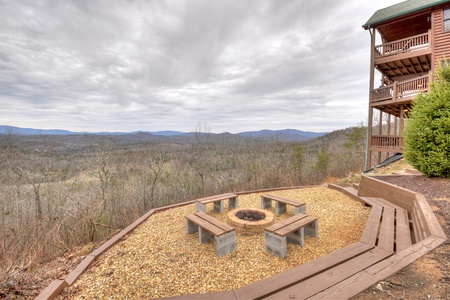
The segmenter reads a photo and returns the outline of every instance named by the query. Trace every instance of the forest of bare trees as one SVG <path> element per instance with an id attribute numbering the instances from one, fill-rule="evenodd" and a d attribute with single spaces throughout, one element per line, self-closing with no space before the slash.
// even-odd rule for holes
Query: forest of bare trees
<path id="1" fill-rule="evenodd" d="M 331 178 L 345 177 L 351 172 L 361 172 L 364 161 L 365 128 L 360 126 L 334 132 L 306 142 L 293 142 L 271 139 L 239 138 L 223 135 L 215 135 L 203 130 L 198 131 L 189 138 L 172 138 L 152 139 L 129 143 L 106 136 L 77 136 L 67 137 L 45 136 L 22 136 L 9 132 L 0 135 L 0 280 L 5 281 L 15 276 L 15 272 L 26 269 L 31 270 L 39 263 L 53 258 L 79 245 L 104 239 L 118 232 L 150 209 L 216 194 L 276 187 L 320 184 Z"/>

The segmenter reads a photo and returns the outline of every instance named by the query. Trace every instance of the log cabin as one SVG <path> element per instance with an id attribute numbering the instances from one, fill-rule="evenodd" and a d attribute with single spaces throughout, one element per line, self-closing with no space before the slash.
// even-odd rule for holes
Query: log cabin
<path id="1" fill-rule="evenodd" d="M 403 142 L 403 129 L 413 104 L 413 100 L 416 95 L 427 91 L 430 83 L 433 79 L 433 73 L 438 65 L 445 65 L 444 60 L 450 60 L 450 0 L 408 0 L 379 10 L 378 9 L 362 27 L 370 33 L 371 41 L 370 76 L 370 89 L 368 119 L 368 135 L 366 169 L 379 165 L 383 161 L 405 150 Z"/>

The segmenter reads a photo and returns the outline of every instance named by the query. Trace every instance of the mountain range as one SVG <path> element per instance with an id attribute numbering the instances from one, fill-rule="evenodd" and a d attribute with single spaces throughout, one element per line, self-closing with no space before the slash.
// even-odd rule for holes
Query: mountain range
<path id="1" fill-rule="evenodd" d="M 147 134 L 164 137 L 185 136 L 191 136 L 195 134 L 194 132 L 167 131 L 158 131 L 152 132 L 146 131 L 124 132 L 75 132 L 66 130 L 54 129 L 49 130 L 47 129 L 22 128 L 5 125 L 0 125 L 0 134 L 4 134 L 11 133 L 21 135 L 89 135 L 126 135 Z M 315 132 L 303 131 L 294 129 L 272 130 L 264 129 L 266 130 L 241 132 L 236 134 L 226 133 L 221 133 L 223 134 L 241 136 L 239 137 L 262 138 L 276 138 L 281 140 L 294 141 L 301 141 L 323 136 L 329 132 Z M 219 134 L 211 133 L 217 135 Z"/>

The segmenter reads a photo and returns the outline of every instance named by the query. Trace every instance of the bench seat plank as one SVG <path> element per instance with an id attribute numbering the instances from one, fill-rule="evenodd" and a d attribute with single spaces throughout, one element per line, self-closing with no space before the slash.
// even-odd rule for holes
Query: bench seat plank
<path id="1" fill-rule="evenodd" d="M 291 200 L 277 196 L 268 194 L 264 194 L 260 197 L 261 199 L 261 207 L 262 209 L 266 209 L 272 207 L 272 201 L 275 201 L 275 211 L 277 215 L 284 213 L 287 211 L 287 205 L 292 205 L 294 208 L 294 214 L 305 213 L 306 213 L 306 203 L 303 203 Z"/>
<path id="2" fill-rule="evenodd" d="M 316 238 L 318 238 L 318 221 L 316 217 L 308 216 L 302 214 L 298 214 L 283 221 L 265 228 L 264 234 L 265 238 L 265 247 L 268 252 L 282 258 L 285 258 L 287 254 L 287 244 L 290 243 L 299 245 L 303 247 L 304 245 L 304 235 L 306 234 Z"/>
<path id="3" fill-rule="evenodd" d="M 218 236 L 225 234 L 226 232 L 222 229 L 210 223 L 204 219 L 195 214 L 191 214 L 186 216 L 186 218 L 192 222 L 205 229 L 215 235 Z"/>
<path id="4" fill-rule="evenodd" d="M 267 199 L 275 200 L 276 201 L 285 203 L 296 207 L 304 205 L 304 203 L 299 202 L 288 199 L 273 195 L 268 194 L 264 194 L 264 195 L 260 196 Z"/>
<path id="5" fill-rule="evenodd" d="M 394 246 L 395 214 L 395 209 L 389 206 L 385 206 L 383 210 L 383 214 L 380 229 L 378 240 L 377 247 L 390 252 L 394 252 Z"/>
<path id="6" fill-rule="evenodd" d="M 396 252 L 402 251 L 412 246 L 412 242 L 411 233 L 409 225 L 409 220 L 407 211 L 403 209 L 397 209 L 396 212 Z"/>
<path id="7" fill-rule="evenodd" d="M 215 218 L 202 212 L 197 212 L 196 215 L 201 218 L 207 221 L 208 222 L 213 224 L 217 227 L 221 229 L 225 232 L 229 232 L 234 230 L 234 228 L 227 224 L 218 220 Z"/>
<path id="8" fill-rule="evenodd" d="M 190 214 L 186 216 L 187 224 L 186 223 L 187 234 L 193 234 L 198 232 L 199 241 L 201 244 L 209 242 L 211 240 L 215 240 L 216 251 L 216 255 L 220 257 L 232 251 L 236 250 L 236 234 L 235 229 L 219 220 L 212 217 L 202 212 L 198 212 L 194 214 Z"/>
<path id="9" fill-rule="evenodd" d="M 295 215 L 280 222 L 275 224 L 273 224 L 265 228 L 266 231 L 273 232 L 288 225 L 307 217 L 307 215 L 303 214 L 300 213 L 300 214 Z"/>
<path id="10" fill-rule="evenodd" d="M 196 211 L 198 212 L 202 212 L 206 213 L 206 204 L 210 203 L 214 203 L 214 211 L 219 213 L 223 213 L 224 211 L 224 201 L 228 199 L 228 204 L 229 208 L 234 209 L 238 207 L 238 195 L 233 193 L 226 193 L 228 194 L 224 194 L 218 195 L 202 198 L 196 200 Z"/>
<path id="11" fill-rule="evenodd" d="M 306 217 L 301 219 L 275 231 L 275 233 L 281 236 L 283 236 L 287 235 L 292 232 L 299 229 L 299 228 L 307 225 L 317 220 L 317 218 L 312 216 L 308 216 Z"/>
<path id="12" fill-rule="evenodd" d="M 237 197 L 237 195 L 232 193 L 226 193 L 228 194 L 224 194 L 207 197 L 202 198 L 195 200 L 198 202 L 205 204 L 222 200 L 228 200 L 226 199 Z"/>
<path id="13" fill-rule="evenodd" d="M 367 244 L 375 246 L 378 233 L 379 224 L 381 219 L 382 211 L 382 206 L 381 206 L 374 204 L 371 209 L 367 223 L 362 235 L 361 240 L 361 242 L 367 243 Z"/>
<path id="14" fill-rule="evenodd" d="M 386 199 L 374 197 L 367 197 L 367 198 L 372 200 L 376 202 L 378 204 L 384 207 L 387 206 L 397 209 L 397 208 L 401 208 L 401 207 L 391 202 L 386 200 Z"/>

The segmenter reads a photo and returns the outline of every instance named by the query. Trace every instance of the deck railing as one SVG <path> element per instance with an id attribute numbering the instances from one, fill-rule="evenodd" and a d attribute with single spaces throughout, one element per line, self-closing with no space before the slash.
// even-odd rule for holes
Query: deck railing
<path id="1" fill-rule="evenodd" d="M 428 85 L 430 80 L 430 76 L 424 76 L 400 82 L 395 81 L 394 84 L 381 87 L 373 90 L 371 98 L 371 103 L 375 103 L 394 100 L 398 100 L 402 98 L 416 95 L 422 92 L 426 92 L 428 89 Z"/>
<path id="2" fill-rule="evenodd" d="M 389 86 L 384 86 L 373 90 L 372 93 L 371 102 L 379 102 L 385 100 L 391 100 L 394 98 L 393 89 L 394 85 L 387 85 Z"/>
<path id="3" fill-rule="evenodd" d="M 386 148 L 395 149 L 396 151 L 400 151 L 402 149 L 403 145 L 403 137 L 398 135 L 394 136 L 382 136 L 376 135 L 371 137 L 371 147 L 382 147 Z"/>
<path id="4" fill-rule="evenodd" d="M 428 85 L 429 77 L 427 76 L 400 82 L 397 85 L 397 96 L 400 97 L 415 95 L 421 92 L 428 90 Z"/>
<path id="5" fill-rule="evenodd" d="M 381 57 L 399 54 L 413 51 L 425 49 L 429 47 L 429 42 L 430 38 L 429 37 L 431 33 L 429 30 L 429 32 L 399 40 L 375 46 L 375 57 Z"/>

